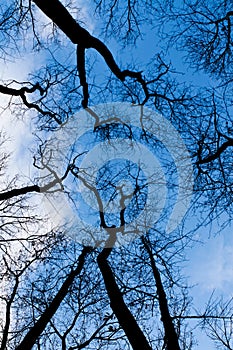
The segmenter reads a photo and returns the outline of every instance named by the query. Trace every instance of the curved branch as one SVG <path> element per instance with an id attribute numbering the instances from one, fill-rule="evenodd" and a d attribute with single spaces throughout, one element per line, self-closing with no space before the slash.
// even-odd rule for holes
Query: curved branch
<path id="1" fill-rule="evenodd" d="M 78 68 L 79 73 L 81 72 L 80 82 L 83 87 L 85 95 L 84 96 L 83 105 L 87 108 L 87 101 L 88 95 L 87 90 L 87 84 L 85 80 L 85 74 L 84 76 L 85 67 L 83 71 L 84 55 L 84 49 L 91 48 L 95 49 L 103 58 L 109 68 L 116 77 L 122 81 L 124 81 L 126 77 L 130 77 L 135 79 L 141 84 L 143 89 L 146 96 L 147 101 L 149 97 L 148 89 L 146 83 L 142 77 L 141 72 L 137 72 L 126 70 L 121 71 L 114 58 L 111 52 L 108 48 L 102 41 L 97 38 L 93 36 L 85 29 L 80 26 L 75 20 L 65 7 L 61 4 L 59 0 L 51 0 L 47 1 L 41 0 L 33 0 L 35 4 L 39 7 L 42 12 L 52 20 L 74 44 L 80 45 L 80 52 L 78 52 L 78 57 L 81 62 Z"/>
<path id="2" fill-rule="evenodd" d="M 16 96 L 20 97 L 25 106 L 29 108 L 29 109 L 33 109 L 37 110 L 40 114 L 45 115 L 43 116 L 48 115 L 52 118 L 60 125 L 62 124 L 62 123 L 55 114 L 49 111 L 46 111 L 40 108 L 37 104 L 29 102 L 26 97 L 26 93 L 32 93 L 36 91 L 37 90 L 39 90 L 40 94 L 43 95 L 44 91 L 41 86 L 37 83 L 30 88 L 26 87 L 23 87 L 19 89 L 11 88 L 8 87 L 3 85 L 0 85 L 0 93 L 7 95 Z"/>
<path id="3" fill-rule="evenodd" d="M 79 25 L 65 7 L 61 4 L 59 0 L 52 0 L 48 1 L 40 0 L 33 0 L 35 4 L 39 7 L 42 12 L 52 20 L 73 43 L 81 46 L 85 48 L 93 48 L 97 50 L 103 57 L 111 70 L 116 76 L 120 77 L 122 73 L 120 69 L 116 63 L 110 51 L 104 43 L 95 37 L 91 35 L 88 31 Z"/>

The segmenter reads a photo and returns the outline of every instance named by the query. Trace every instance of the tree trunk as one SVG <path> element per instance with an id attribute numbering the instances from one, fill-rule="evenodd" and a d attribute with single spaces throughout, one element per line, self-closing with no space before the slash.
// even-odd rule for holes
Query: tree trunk
<path id="1" fill-rule="evenodd" d="M 154 277 L 156 285 L 158 298 L 161 317 L 161 320 L 163 324 L 165 336 L 164 335 L 165 347 L 168 350 L 180 350 L 177 333 L 176 333 L 174 325 L 169 310 L 166 294 L 164 290 L 161 278 L 160 273 L 156 266 L 152 251 L 149 245 L 144 237 L 143 236 L 142 240 L 147 251 L 149 256 Z"/>
<path id="2" fill-rule="evenodd" d="M 124 331 L 131 345 L 134 350 L 152 350 L 152 349 L 142 331 L 138 325 L 135 319 L 128 308 L 125 303 L 121 292 L 115 280 L 115 278 L 107 260 L 108 257 L 111 252 L 112 248 L 104 248 L 97 258 L 98 264 L 104 280 L 106 288 L 110 301 L 110 305 L 114 313 L 117 318 L 120 325 Z"/>
<path id="3" fill-rule="evenodd" d="M 85 260 L 86 255 L 91 251 L 92 248 L 84 247 L 82 252 L 78 260 L 78 265 L 76 269 L 70 272 L 68 276 L 55 296 L 51 303 L 42 314 L 39 318 L 34 325 L 25 336 L 21 343 L 16 348 L 16 350 L 31 350 L 36 341 L 44 330 L 51 319 L 64 299 L 67 293 L 75 278 L 81 271 L 83 267 Z"/>

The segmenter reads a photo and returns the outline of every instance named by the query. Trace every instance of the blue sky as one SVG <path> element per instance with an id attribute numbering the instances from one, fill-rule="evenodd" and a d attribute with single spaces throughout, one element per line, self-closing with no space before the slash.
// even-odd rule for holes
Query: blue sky
<path id="1" fill-rule="evenodd" d="M 196 307 L 203 305 L 203 307 L 214 289 L 216 296 L 222 294 L 227 298 L 232 296 L 233 279 L 232 260 L 233 246 L 232 227 L 226 227 L 224 231 L 216 235 L 215 234 L 219 229 L 218 223 L 214 223 L 212 227 L 207 227 L 197 231 L 195 239 L 203 241 L 203 244 L 197 244 L 191 249 L 187 250 L 187 260 L 184 271 L 190 276 L 189 280 L 190 284 L 199 285 L 194 287 L 191 293 L 194 299 Z M 1 63 L 1 78 L 14 79 L 21 81 L 26 80 L 27 74 L 47 59 L 42 55 L 27 53 L 25 57 L 19 59 L 15 62 L 5 64 Z M 154 41 L 152 46 L 152 32 L 147 32 L 143 41 L 138 43 L 135 50 L 125 48 L 124 53 L 118 46 L 116 40 L 110 40 L 110 48 L 115 52 L 116 58 L 124 62 L 131 59 L 132 54 L 139 61 L 148 62 L 159 45 L 159 42 Z M 14 120 L 15 129 L 12 129 L 12 118 L 5 112 L 0 124 L 11 138 L 11 145 L 12 151 L 19 149 L 27 143 L 29 148 L 33 141 L 30 131 L 30 122 L 27 120 Z M 191 70 L 187 71 L 187 67 L 183 62 L 182 53 L 178 52 L 173 48 L 168 56 L 177 69 L 183 73 L 182 79 L 204 86 L 212 84 L 205 74 L 195 74 Z M 25 152 L 24 156 L 25 160 L 14 166 L 15 162 L 18 157 L 13 155 L 13 160 L 11 170 L 11 175 L 17 173 L 19 166 L 22 173 L 29 177 L 31 176 L 29 163 L 31 164 L 30 152 Z M 199 341 L 198 350 L 215 350 L 214 344 L 208 340 L 206 336 L 200 334 L 198 337 Z M 93 31 L 98 23 L 89 18 L 88 4 L 83 7 L 83 16 L 87 21 L 87 28 Z M 0 96 L 0 104 L 5 103 L 6 99 Z M 188 224 L 195 224 L 192 220 Z"/>
<path id="2" fill-rule="evenodd" d="M 185 264 L 184 272 L 189 276 L 189 283 L 194 286 L 191 292 L 194 300 L 194 307 L 204 310 L 210 296 L 214 289 L 216 297 L 222 295 L 228 300 L 232 296 L 233 278 L 232 260 L 233 252 L 233 245 L 232 228 L 228 225 L 223 231 L 219 232 L 222 222 L 220 221 L 196 231 L 195 239 L 203 242 L 195 244 L 191 249 L 187 249 L 186 255 L 188 260 Z M 116 39 L 110 40 L 110 46 L 114 53 L 116 58 L 121 62 L 126 62 L 133 58 L 137 62 L 147 63 L 155 53 L 159 53 L 162 41 L 156 39 L 152 31 L 146 30 L 143 41 L 138 41 L 136 48 L 131 48 L 122 50 L 119 46 Z M 178 51 L 173 47 L 168 49 L 167 60 L 172 62 L 174 68 L 181 73 L 180 80 L 186 83 L 191 83 L 195 85 L 208 88 L 216 83 L 214 79 L 202 72 L 196 72 L 188 67 L 184 60 L 184 53 Z M 215 345 L 204 333 L 200 331 L 197 336 L 199 344 L 196 348 L 199 350 L 212 350 L 216 349 Z M 195 225 L 196 220 L 188 220 L 189 226 Z M 176 3 L 182 3 L 181 0 Z M 225 217 L 222 221 L 225 222 Z M 194 334 L 197 334 L 195 329 Z"/>
<path id="3" fill-rule="evenodd" d="M 233 254 L 233 243 L 232 228 L 229 224 L 224 230 L 220 230 L 221 225 L 225 223 L 226 217 L 223 217 L 222 219 L 198 230 L 194 239 L 198 240 L 202 243 L 196 245 L 191 249 L 187 249 L 187 259 L 189 260 L 186 264 L 185 270 L 190 278 L 190 283 L 196 285 L 191 293 L 194 298 L 196 306 L 204 306 L 214 289 L 216 296 L 223 294 L 227 299 L 232 296 L 233 278 L 232 258 Z M 204 88 L 208 88 L 216 84 L 215 79 L 200 71 L 196 72 L 189 67 L 184 58 L 186 52 L 179 52 L 174 47 L 170 47 L 167 53 L 167 60 L 171 62 L 176 71 L 182 73 L 179 80 Z M 117 51 L 117 43 L 115 39 L 110 43 L 113 45 L 113 51 L 116 52 L 116 57 L 123 58 L 127 63 L 127 57 L 130 61 L 132 55 L 137 62 L 148 62 L 155 53 L 159 51 L 163 41 L 155 38 L 153 31 L 146 31 L 142 42 L 139 40 L 136 48 Z M 207 349 L 207 344 L 209 350 L 215 349 L 213 342 L 211 342 L 204 336 L 203 336 L 198 347 L 199 350 Z M 188 224 L 191 228 L 197 221 L 188 219 Z M 178 5 L 183 1 L 177 1 Z"/>

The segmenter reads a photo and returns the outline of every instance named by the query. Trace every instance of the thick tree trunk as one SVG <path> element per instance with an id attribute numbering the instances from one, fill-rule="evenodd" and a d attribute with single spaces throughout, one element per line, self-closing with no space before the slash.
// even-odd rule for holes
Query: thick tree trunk
<path id="1" fill-rule="evenodd" d="M 15 350 L 31 350 L 36 341 L 44 330 L 51 319 L 64 299 L 67 293 L 75 278 L 81 271 L 83 267 L 85 260 L 86 255 L 90 252 L 91 248 L 84 247 L 82 252 L 78 260 L 78 265 L 76 269 L 70 272 L 68 276 L 64 282 L 54 298 L 51 303 L 36 322 L 34 326 L 31 328 L 22 341 Z"/>
<path id="2" fill-rule="evenodd" d="M 135 319 L 128 308 L 125 303 L 121 292 L 115 280 L 115 278 L 110 266 L 109 265 L 107 259 L 112 249 L 110 248 L 104 248 L 97 258 L 98 264 L 104 280 L 106 288 L 110 301 L 110 305 L 114 313 L 117 318 L 120 325 L 124 331 L 131 345 L 134 350 L 150 350 L 152 349 L 142 331 L 138 325 Z"/>
<path id="3" fill-rule="evenodd" d="M 174 325 L 169 310 L 166 294 L 164 290 L 161 278 L 160 273 L 156 266 L 152 251 L 145 238 L 141 238 L 147 251 L 149 256 L 152 269 L 156 285 L 159 304 L 160 311 L 161 315 L 161 320 L 163 324 L 165 336 L 164 338 L 165 342 L 166 349 L 169 350 L 180 350 L 177 333 L 176 333 Z"/>

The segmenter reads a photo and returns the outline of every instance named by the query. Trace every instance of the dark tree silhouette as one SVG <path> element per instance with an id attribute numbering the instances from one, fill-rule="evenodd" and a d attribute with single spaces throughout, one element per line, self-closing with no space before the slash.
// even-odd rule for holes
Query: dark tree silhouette
<path id="1" fill-rule="evenodd" d="M 44 56 L 28 74 L 27 82 L 2 76 L 0 84 L 1 110 L 3 118 L 17 117 L 32 128 L 35 136 L 30 162 L 33 170 L 28 177 L 7 164 L 11 164 L 4 136 L 0 133 L 0 177 L 1 185 L 0 202 L 1 296 L 0 349 L 55 349 L 69 350 L 82 349 L 152 349 L 185 350 L 195 348 L 195 328 L 200 326 L 212 340 L 226 349 L 232 349 L 232 300 L 210 298 L 204 311 L 192 304 L 187 281 L 182 275 L 182 263 L 185 258 L 186 248 L 192 246 L 195 227 L 185 228 L 182 224 L 168 235 L 164 227 L 170 214 L 177 187 L 177 175 L 169 161 L 168 152 L 153 132 L 156 117 L 147 116 L 149 131 L 144 126 L 143 111 L 140 116 L 140 127 L 131 125 L 112 114 L 102 120 L 91 106 L 99 103 L 126 102 L 141 109 L 148 107 L 160 113 L 178 130 L 190 153 L 194 168 L 194 195 L 187 215 L 206 215 L 203 225 L 224 213 L 228 215 L 223 224 L 230 223 L 232 215 L 232 148 L 233 144 L 232 93 L 232 31 L 233 10 L 231 1 L 188 0 L 183 2 L 151 1 L 96 0 L 86 5 L 77 1 L 10 0 L 0 4 L 0 37 L 1 65 L 31 52 Z M 128 145 L 142 145 L 159 156 L 165 173 L 165 180 L 161 177 L 158 169 L 153 169 L 158 184 L 165 182 L 171 198 L 156 225 L 147 227 L 147 219 L 157 214 L 152 206 L 147 209 L 147 218 L 140 216 L 146 205 L 153 177 L 145 180 L 145 165 L 129 161 L 121 167 L 119 157 L 115 163 L 107 162 L 97 174 L 81 163 L 89 149 L 99 141 L 105 154 L 116 138 L 130 141 Z M 79 115 L 85 109 L 93 121 L 92 135 L 84 134 L 85 150 L 70 144 L 71 152 L 67 155 L 60 151 L 67 140 L 66 126 L 77 124 L 76 133 L 81 129 Z M 69 222 L 66 202 L 90 220 L 96 215 L 96 223 L 90 228 L 89 222 L 84 228 Z M 201 87 L 183 80 L 191 78 L 175 66 L 177 54 L 180 60 L 184 57 L 184 71 L 189 68 L 195 77 L 204 76 L 208 86 Z M 72 185 L 82 188 L 96 206 L 94 214 L 82 203 Z M 60 208 L 64 208 L 64 221 L 60 221 L 49 212 L 44 211 L 44 197 L 52 202 L 54 213 Z M 127 224 L 139 217 L 138 226 L 143 227 L 143 236 L 131 231 Z M 98 22 L 93 31 L 82 16 L 82 9 L 87 6 L 90 22 Z M 117 245 L 119 237 L 126 238 L 128 233 L 136 235 L 128 245 Z M 143 52 L 144 36 L 154 50 L 153 57 Z M 76 238 L 81 236 L 88 240 L 85 246 Z M 62 157 L 62 169 L 55 167 Z M 122 179 L 127 176 L 128 183 L 122 185 Z M 173 141 L 167 129 L 165 137 Z M 95 244 L 89 244 L 88 237 L 92 237 Z M 68 135 L 69 142 L 73 135 L 71 129 Z M 144 153 L 142 164 L 148 161 Z M 118 212 L 110 212 L 114 205 Z"/>

